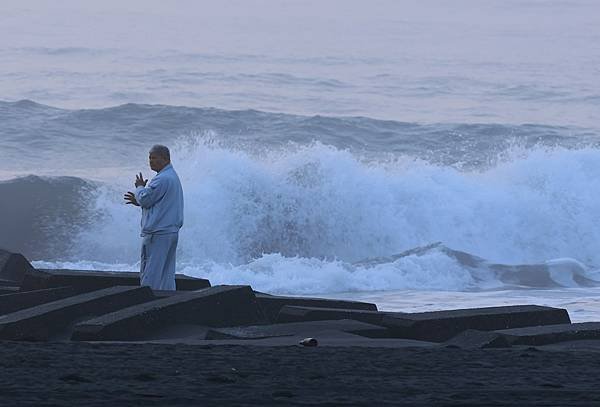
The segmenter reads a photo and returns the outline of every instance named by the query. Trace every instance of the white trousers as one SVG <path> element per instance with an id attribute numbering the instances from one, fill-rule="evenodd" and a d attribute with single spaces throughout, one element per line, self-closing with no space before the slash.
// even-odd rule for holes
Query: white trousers
<path id="1" fill-rule="evenodd" d="M 178 233 L 170 233 L 168 234 L 159 234 L 147 235 L 143 237 L 141 251 L 140 278 L 140 285 L 149 287 L 156 290 L 176 290 L 175 279 L 176 251 L 178 240 Z"/>

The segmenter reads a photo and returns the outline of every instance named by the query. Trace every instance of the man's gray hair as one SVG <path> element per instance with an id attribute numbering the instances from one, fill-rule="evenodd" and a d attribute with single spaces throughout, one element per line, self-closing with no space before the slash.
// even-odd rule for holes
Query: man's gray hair
<path id="1" fill-rule="evenodd" d="M 152 147 L 149 152 L 150 153 L 154 153 L 160 156 L 169 160 L 170 160 L 170 152 L 168 148 L 166 146 L 157 144 L 157 145 L 152 146 Z"/>

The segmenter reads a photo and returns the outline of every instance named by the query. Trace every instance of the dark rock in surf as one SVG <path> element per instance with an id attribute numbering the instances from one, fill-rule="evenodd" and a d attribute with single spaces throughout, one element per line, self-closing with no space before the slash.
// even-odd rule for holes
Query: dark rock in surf
<path id="1" fill-rule="evenodd" d="M 96 271 L 76 270 L 68 270 L 41 269 L 28 272 L 24 277 L 21 288 L 24 291 L 58 287 L 70 286 L 81 292 L 92 291 L 114 286 L 135 286 L 139 285 L 139 273 L 133 272 Z M 177 274 L 175 279 L 176 281 L 177 290 L 197 290 L 210 287 L 210 282 L 205 279 L 195 278 L 184 275 Z"/>
<path id="2" fill-rule="evenodd" d="M 10 286 L 12 285 L 17 286 L 21 285 L 26 273 L 34 271 L 33 267 L 23 255 L 19 253 L 14 253 L 0 248 L 0 285 L 6 286 Z"/>

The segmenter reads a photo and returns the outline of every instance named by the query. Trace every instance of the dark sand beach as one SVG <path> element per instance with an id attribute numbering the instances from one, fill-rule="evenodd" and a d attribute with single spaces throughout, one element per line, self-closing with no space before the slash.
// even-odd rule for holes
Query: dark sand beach
<path id="1" fill-rule="evenodd" d="M 163 406 L 204 405 L 541 405 L 547 406 L 600 405 L 600 392 L 597 377 L 600 366 L 599 348 L 591 342 L 579 342 L 554 347 L 466 350 L 440 346 L 425 348 L 380 348 L 358 347 L 240 346 L 226 345 L 143 344 L 45 343 L 3 342 L 0 347 L 0 362 L 2 366 L 0 405 L 60 406 L 65 405 L 115 406 L 128 405 Z"/>
<path id="2" fill-rule="evenodd" d="M 4 251 L 2 274 L 14 283 L 0 299 L 0 406 L 83 406 L 297 405 L 550 405 L 600 405 L 600 390 L 596 373 L 600 370 L 600 323 L 572 323 L 565 309 L 528 305 L 411 313 L 379 312 L 374 304 L 317 298 L 276 296 L 253 291 L 249 286 L 213 286 L 206 280 L 177 275 L 178 291 L 166 292 L 138 286 L 136 273 L 35 269 L 20 255 Z M 316 338 L 319 346 L 301 346 L 299 342 L 308 337 Z"/>

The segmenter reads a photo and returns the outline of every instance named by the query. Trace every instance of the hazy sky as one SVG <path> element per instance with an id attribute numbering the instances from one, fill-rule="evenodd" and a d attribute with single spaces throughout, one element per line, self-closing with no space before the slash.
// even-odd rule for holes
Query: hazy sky
<path id="1" fill-rule="evenodd" d="M 586 48 L 600 46 L 589 39 L 599 39 L 600 2 L 593 0 L 554 1 L 550 0 L 382 0 L 366 1 L 344 0 L 232 0 L 210 1 L 178 0 L 173 1 L 145 0 L 60 1 L 32 0 L 3 0 L 0 4 L 0 48 L 30 46 L 159 49 L 174 49 L 210 53 L 264 53 L 309 55 L 313 54 L 378 55 L 385 52 L 396 55 L 418 47 L 421 51 L 461 55 L 475 52 L 487 55 L 503 50 L 510 56 L 525 58 L 533 56 L 544 57 L 546 53 L 567 57 L 586 55 Z"/>

